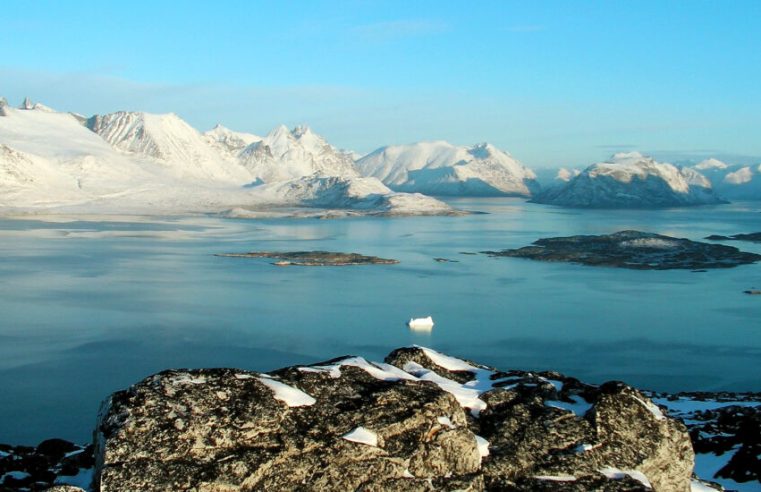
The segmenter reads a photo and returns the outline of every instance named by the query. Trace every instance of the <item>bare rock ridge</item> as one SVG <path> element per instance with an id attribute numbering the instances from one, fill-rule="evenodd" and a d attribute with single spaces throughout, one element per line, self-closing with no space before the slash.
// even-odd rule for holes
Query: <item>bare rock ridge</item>
<path id="1" fill-rule="evenodd" d="M 722 490 L 720 486 L 694 478 L 695 450 L 726 464 L 714 476 L 751 485 L 758 479 L 760 395 L 750 395 L 738 402 L 738 395 L 698 394 L 663 395 L 644 393 L 616 380 L 597 386 L 554 372 L 501 371 L 418 346 L 395 349 L 380 363 L 347 356 L 308 366 L 292 366 L 265 374 L 235 369 L 168 370 L 149 377 L 105 400 L 98 417 L 93 444 L 86 448 L 59 440 L 48 440 L 35 447 L 0 445 L 0 490 L 125 491 L 386 490 L 421 491 L 441 490 L 558 491 L 659 491 Z M 691 435 L 681 419 L 691 424 Z"/>
<path id="2" fill-rule="evenodd" d="M 394 350 L 383 363 L 371 363 L 360 357 L 345 357 L 310 366 L 285 368 L 266 374 L 230 369 L 170 370 L 155 375 L 111 396 L 102 406 L 95 435 L 94 491 L 226 490 L 476 490 L 625 490 L 690 491 L 693 462 L 692 446 L 685 425 L 667 416 L 642 393 L 618 381 L 595 387 L 556 373 L 502 372 L 419 347 Z"/>

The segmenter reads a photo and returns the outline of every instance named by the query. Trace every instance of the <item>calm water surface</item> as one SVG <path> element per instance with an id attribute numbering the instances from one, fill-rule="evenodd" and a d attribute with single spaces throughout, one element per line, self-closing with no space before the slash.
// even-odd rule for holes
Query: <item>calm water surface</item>
<path id="1" fill-rule="evenodd" d="M 761 264 L 697 274 L 687 271 L 630 271 L 460 254 L 525 245 L 541 237 L 635 229 L 697 239 L 713 234 L 761 231 L 761 203 L 662 211 L 582 211 L 558 209 L 510 199 L 453 200 L 459 208 L 490 212 L 464 217 L 238 220 L 197 217 L 110 221 L 0 220 L 0 442 L 32 444 L 55 435 L 83 442 L 89 440 L 100 401 L 110 393 L 164 368 L 229 366 L 261 371 L 353 353 L 378 360 L 395 347 L 416 343 L 507 369 L 553 369 L 596 383 L 615 378 L 656 390 L 761 390 L 761 297 L 741 294 L 750 287 L 761 288 Z M 258 250 L 311 250 L 315 249 L 356 252 L 399 259 L 401 264 L 338 268 L 274 267 L 266 260 L 214 257 L 213 253 Z M 433 315 L 437 325 L 429 334 L 410 332 L 403 324 L 409 317 Z M 761 254 L 761 245 L 737 242 L 732 245 Z M 434 257 L 454 258 L 458 263 L 436 263 Z"/>

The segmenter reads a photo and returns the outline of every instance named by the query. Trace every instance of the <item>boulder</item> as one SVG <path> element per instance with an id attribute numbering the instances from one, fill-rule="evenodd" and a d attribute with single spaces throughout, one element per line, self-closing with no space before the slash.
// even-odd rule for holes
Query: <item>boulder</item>
<path id="1" fill-rule="evenodd" d="M 175 370 L 159 373 L 111 396 L 102 406 L 96 431 L 94 491 L 140 490 L 242 491 L 247 490 L 612 490 L 689 491 L 693 462 L 692 447 L 685 426 L 663 413 L 651 400 L 635 389 L 617 381 L 597 387 L 556 373 L 503 372 L 417 346 L 393 351 L 383 363 L 371 363 L 359 357 L 345 357 L 310 366 L 286 368 L 266 374 L 230 369 Z"/>

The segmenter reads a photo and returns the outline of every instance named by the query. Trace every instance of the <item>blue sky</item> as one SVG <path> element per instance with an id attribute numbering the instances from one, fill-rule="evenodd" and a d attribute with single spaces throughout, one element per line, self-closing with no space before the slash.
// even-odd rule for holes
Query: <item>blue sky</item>
<path id="1" fill-rule="evenodd" d="M 0 31 L 0 93 L 16 104 L 26 95 L 61 110 L 92 114 L 124 109 L 177 113 L 202 131 L 220 122 L 234 129 L 264 134 L 277 124 L 307 123 L 337 146 L 367 152 L 381 145 L 442 138 L 461 145 L 490 141 L 533 167 L 591 164 L 620 149 L 638 149 L 672 160 L 714 155 L 737 161 L 761 161 L 761 94 L 761 1 L 553 2 L 499 1 L 463 2 L 427 1 L 176 2 L 170 1 L 95 2 L 6 0 L 1 6 L 4 27 Z"/>

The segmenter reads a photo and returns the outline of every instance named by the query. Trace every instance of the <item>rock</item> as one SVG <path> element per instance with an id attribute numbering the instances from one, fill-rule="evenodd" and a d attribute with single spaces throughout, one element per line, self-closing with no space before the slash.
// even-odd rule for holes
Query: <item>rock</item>
<path id="1" fill-rule="evenodd" d="M 94 466 L 92 446 L 82 446 L 60 439 L 50 439 L 40 443 L 37 447 L 0 445 L 0 491 L 4 492 L 12 490 L 47 490 L 55 484 L 63 484 L 76 477 L 87 482 Z"/>
<path id="2" fill-rule="evenodd" d="M 602 266 L 646 270 L 728 268 L 761 261 L 761 255 L 739 251 L 736 247 L 698 242 L 686 239 L 636 231 L 622 231 L 612 234 L 547 238 L 534 241 L 534 246 L 498 251 L 486 251 L 482 253 L 496 256 L 517 257 L 543 261 L 569 262 L 595 266 Z"/>
<path id="3" fill-rule="evenodd" d="M 383 363 L 370 363 L 359 357 L 345 357 L 306 367 L 289 367 L 267 374 L 230 369 L 178 370 L 161 372 L 111 396 L 104 404 L 98 420 L 96 446 L 96 490 L 196 490 L 200 491 L 275 490 L 612 490 L 648 490 L 681 491 L 689 490 L 693 456 L 688 434 L 683 425 L 665 415 L 645 395 L 621 382 L 592 386 L 556 373 L 503 372 L 414 346 L 393 351 Z"/>
<path id="4" fill-rule="evenodd" d="M 742 234 L 737 234 L 729 236 L 717 235 L 711 235 L 705 238 L 706 239 L 716 241 L 740 241 L 761 242 L 761 232 L 754 233 Z"/>
<path id="5" fill-rule="evenodd" d="M 341 266 L 371 264 L 398 264 L 399 260 L 381 258 L 373 256 L 367 256 L 354 253 L 329 252 L 323 251 L 299 252 L 268 252 L 231 253 L 214 255 L 225 257 L 262 258 L 271 258 L 280 260 L 272 264 L 279 266 L 287 266 L 291 265 L 300 266 Z"/>
<path id="6" fill-rule="evenodd" d="M 676 395 L 653 395 L 659 403 L 669 408 L 669 412 L 687 424 L 696 455 L 707 458 L 697 460 L 696 473 L 702 478 L 709 480 L 729 479 L 730 488 L 734 488 L 732 482 L 739 484 L 758 484 L 761 488 L 761 393 L 681 393 Z M 708 469 L 703 469 L 699 466 L 701 462 L 707 463 Z"/>

